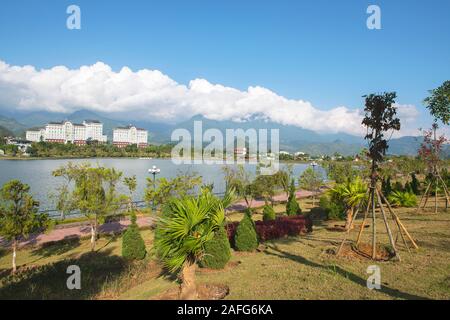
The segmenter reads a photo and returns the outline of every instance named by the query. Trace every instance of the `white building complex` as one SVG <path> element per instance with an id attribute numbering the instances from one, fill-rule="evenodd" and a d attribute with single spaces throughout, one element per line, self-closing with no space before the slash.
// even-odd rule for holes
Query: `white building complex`
<path id="1" fill-rule="evenodd" d="M 113 130 L 113 144 L 119 147 L 126 147 L 127 145 L 131 145 L 135 144 L 141 148 L 148 146 L 148 131 L 144 129 L 141 129 L 131 125 L 125 127 L 119 127 Z"/>
<path id="2" fill-rule="evenodd" d="M 45 128 L 42 128 L 26 131 L 26 139 L 33 142 L 37 142 L 42 141 L 60 143 L 66 143 L 70 142 L 79 145 L 84 145 L 88 141 L 97 141 L 104 144 L 107 140 L 106 135 L 103 135 L 103 124 L 96 120 L 86 120 L 81 124 L 76 124 L 69 121 L 55 122 L 51 122 L 46 125 Z"/>

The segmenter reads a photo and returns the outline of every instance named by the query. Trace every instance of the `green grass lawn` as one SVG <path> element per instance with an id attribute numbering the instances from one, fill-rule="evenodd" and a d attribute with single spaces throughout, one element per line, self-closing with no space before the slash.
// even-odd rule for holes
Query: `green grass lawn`
<path id="1" fill-rule="evenodd" d="M 217 271 L 199 269 L 197 273 L 198 283 L 225 284 L 231 289 L 227 299 L 443 299 L 450 299 L 450 212 L 416 214 L 414 209 L 397 209 L 402 221 L 416 240 L 420 248 L 409 253 L 399 240 L 399 245 L 402 262 L 374 262 L 362 257 L 337 257 L 332 254 L 345 234 L 327 229 L 342 222 L 324 221 L 315 221 L 313 233 L 302 236 L 282 239 L 264 243 L 256 253 L 232 253 L 232 261 L 226 269 Z M 33 249 L 27 248 L 19 251 L 17 261 L 21 269 L 29 268 L 14 278 L 8 276 L 12 254 L 7 250 L 0 251 L 0 299 L 22 298 L 71 299 L 150 299 L 177 285 L 175 278 L 164 273 L 158 263 L 150 256 L 143 261 L 129 264 L 120 257 L 121 244 L 120 237 L 103 237 L 98 241 L 97 252 L 89 253 L 89 241 L 84 240 L 55 244 L 46 248 Z M 71 264 L 79 264 L 82 272 L 82 290 L 68 290 L 66 286 L 66 267 Z M 382 290 L 370 290 L 366 287 L 367 267 L 376 264 L 381 268 Z M 389 244 L 381 219 L 377 225 L 380 243 Z M 150 251 L 154 233 L 150 230 L 143 230 L 142 234 Z M 306 212 L 311 208 L 310 200 L 301 200 L 302 209 Z M 228 220 L 239 220 L 242 214 L 232 213 Z M 365 231 L 362 242 L 369 242 L 370 231 Z M 361 222 L 357 220 L 355 229 L 351 234 L 352 239 L 356 238 L 357 227 Z M 280 205 L 276 208 L 279 213 L 284 210 L 284 205 Z M 255 218 L 260 219 L 258 213 Z"/>

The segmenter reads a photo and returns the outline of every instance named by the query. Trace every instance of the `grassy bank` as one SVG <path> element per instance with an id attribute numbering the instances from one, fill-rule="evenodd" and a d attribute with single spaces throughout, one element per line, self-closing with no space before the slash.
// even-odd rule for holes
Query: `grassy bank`
<path id="1" fill-rule="evenodd" d="M 250 253 L 233 252 L 232 260 L 224 271 L 198 270 L 198 283 L 214 283 L 227 285 L 230 289 L 229 299 L 450 299 L 450 214 L 443 211 L 436 215 L 429 212 L 417 215 L 414 209 L 396 209 L 403 222 L 417 241 L 420 248 L 410 253 L 399 243 L 402 262 L 374 262 L 360 256 L 336 257 L 333 253 L 343 236 L 341 232 L 331 231 L 333 226 L 342 222 L 316 220 L 312 234 L 264 243 L 258 252 Z M 129 264 L 120 257 L 121 247 L 120 236 L 101 237 L 96 253 L 90 253 L 88 240 L 74 240 L 70 242 L 56 244 L 43 248 L 29 248 L 19 251 L 18 262 L 22 269 L 31 269 L 21 273 L 14 281 L 8 276 L 12 254 L 6 250 L 0 251 L 0 298 L 121 299 L 150 299 L 170 288 L 177 285 L 173 278 L 165 273 L 150 254 L 144 261 Z M 68 290 L 65 286 L 67 278 L 66 267 L 71 264 L 81 265 L 82 273 L 82 290 Z M 382 290 L 370 290 L 366 288 L 367 266 L 377 264 L 381 270 Z M 153 235 L 152 230 L 142 230 L 148 250 L 152 247 Z M 379 241 L 387 244 L 387 236 L 382 226 L 382 221 L 378 221 Z M 303 200 L 301 204 L 306 212 L 311 206 L 310 200 Z M 229 220 L 239 220 L 241 213 L 233 213 Z M 369 234 L 366 230 L 362 242 L 369 242 Z M 255 218 L 260 219 L 259 213 Z"/>

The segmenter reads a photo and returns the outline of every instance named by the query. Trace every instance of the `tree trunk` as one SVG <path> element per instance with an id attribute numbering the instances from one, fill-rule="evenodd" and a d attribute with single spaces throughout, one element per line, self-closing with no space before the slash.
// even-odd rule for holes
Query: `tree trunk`
<path id="1" fill-rule="evenodd" d="M 183 267 L 181 274 L 181 280 L 182 282 L 180 286 L 180 300 L 194 300 L 198 299 L 198 295 L 197 288 L 195 281 L 195 274 L 196 266 L 195 262 L 187 261 Z"/>
<path id="2" fill-rule="evenodd" d="M 352 222 L 352 218 L 354 210 L 354 209 L 355 208 L 351 207 L 347 209 L 346 215 L 346 219 L 345 230 L 349 230 L 351 226 Z"/>
<path id="3" fill-rule="evenodd" d="M 17 270 L 16 263 L 17 247 L 17 241 L 18 240 L 14 239 L 12 245 L 13 250 L 12 261 L 12 267 L 13 275 Z"/>
<path id="4" fill-rule="evenodd" d="M 91 251 L 94 251 L 95 249 L 96 239 L 97 227 L 96 222 L 91 224 Z"/>

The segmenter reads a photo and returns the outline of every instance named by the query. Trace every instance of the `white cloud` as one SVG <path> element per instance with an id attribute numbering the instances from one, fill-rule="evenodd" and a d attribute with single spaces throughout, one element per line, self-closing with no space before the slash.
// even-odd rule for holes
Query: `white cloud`
<path id="1" fill-rule="evenodd" d="M 108 65 L 98 62 L 90 66 L 83 66 L 78 69 L 69 69 L 63 66 L 57 66 L 50 69 L 38 70 L 32 66 L 11 66 L 0 60 L 0 107 L 34 111 L 42 110 L 69 113 L 82 108 L 94 111 L 129 115 L 141 120 L 174 122 L 187 119 L 195 115 L 200 114 L 210 119 L 242 121 L 256 115 L 277 123 L 296 126 L 321 132 L 343 132 L 362 136 L 365 130 L 361 127 L 362 111 L 341 106 L 330 110 L 320 110 L 307 101 L 288 99 L 262 87 L 253 86 L 244 91 L 218 84 L 212 84 L 204 79 L 191 80 L 187 86 L 178 83 L 159 71 L 143 69 L 135 72 L 124 66 L 119 72 L 114 72 Z M 418 116 L 417 109 L 413 105 L 399 105 L 399 114 L 402 120 L 413 123 Z"/>

